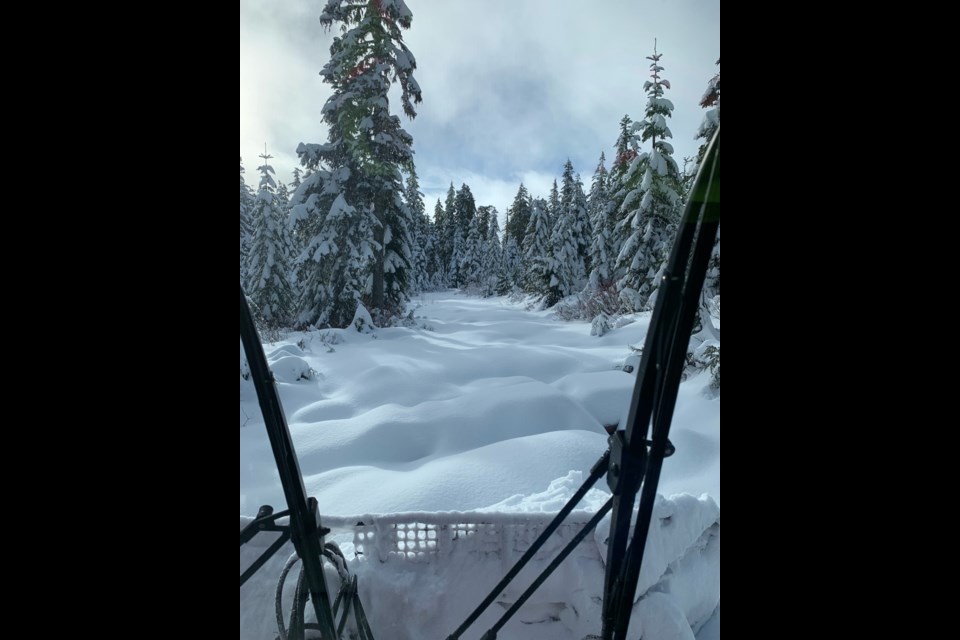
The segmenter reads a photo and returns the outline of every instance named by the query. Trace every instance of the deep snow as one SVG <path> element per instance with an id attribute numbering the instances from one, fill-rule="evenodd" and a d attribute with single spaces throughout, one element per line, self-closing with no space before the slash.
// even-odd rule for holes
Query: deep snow
<path id="1" fill-rule="evenodd" d="M 447 291 L 417 298 L 414 328 L 381 328 L 366 335 L 347 329 L 297 333 L 265 349 L 275 373 L 309 495 L 317 497 L 323 516 L 354 516 L 418 512 L 526 513 L 531 527 L 559 509 L 607 446 L 603 425 L 618 422 L 628 407 L 635 376 L 613 369 L 644 338 L 650 315 L 598 338 L 590 335 L 590 323 L 557 321 L 549 312 L 533 312 L 502 298 L 478 299 Z M 686 534 L 650 538 L 663 549 L 648 552 L 641 587 L 658 587 L 636 607 L 650 609 L 636 625 L 664 629 L 653 637 L 688 637 L 673 631 L 703 624 L 719 596 L 719 477 L 719 399 L 706 392 L 708 377 L 700 376 L 682 383 L 671 434 L 678 453 L 665 461 L 659 493 L 692 495 L 658 503 L 658 513 L 677 513 L 671 521 Z M 427 574 L 405 564 L 356 562 L 362 595 L 382 603 L 370 617 L 374 627 L 400 623 L 387 595 L 422 615 L 401 617 L 403 625 L 385 633 L 393 638 L 445 637 L 502 575 L 507 557 L 482 567 L 459 551 L 431 564 Z M 581 556 L 565 597 L 554 587 L 523 610 L 527 617 L 543 614 L 546 623 L 505 628 L 500 638 L 580 638 L 591 626 L 596 588 L 602 589 L 602 539 L 598 536 L 586 558 Z M 262 503 L 282 508 L 282 495 L 251 383 L 240 380 L 240 515 L 253 515 Z M 273 637 L 271 564 L 241 592 L 241 638 Z M 584 522 L 606 498 L 603 480 L 582 505 Z M 345 551 L 353 550 L 351 534 L 339 534 Z M 710 624 L 719 638 L 719 613 Z M 412 585 L 395 594 L 398 583 Z M 462 580 L 464 570 L 477 579 Z"/>

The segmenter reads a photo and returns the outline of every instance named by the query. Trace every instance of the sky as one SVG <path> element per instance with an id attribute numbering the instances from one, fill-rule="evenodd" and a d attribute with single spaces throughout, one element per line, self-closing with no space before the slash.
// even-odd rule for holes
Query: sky
<path id="1" fill-rule="evenodd" d="M 621 117 L 642 118 L 646 97 L 643 91 L 656 38 L 663 78 L 673 85 L 665 94 L 676 106 L 670 125 L 678 164 L 699 146 L 693 138 L 704 113 L 698 104 L 720 56 L 720 0 L 592 0 L 588 3 L 557 0 L 406 0 L 414 21 L 403 37 L 418 63 L 415 75 L 424 95 L 413 121 L 402 114 L 397 92 L 391 94 L 391 107 L 414 140 L 415 161 L 428 213 L 432 213 L 437 198 L 443 199 L 449 185 L 469 184 L 478 205 L 496 205 L 502 220 L 522 181 L 534 195 L 546 197 L 568 157 L 588 189 L 601 152 L 606 152 L 609 167 Z M 297 162 L 297 144 L 327 141 L 320 110 L 331 93 L 318 74 L 327 60 L 334 32 L 325 33 L 318 19 L 326 0 L 240 0 L 240 150 L 249 184 L 257 185 L 256 168 L 266 143 L 279 179 L 289 182 Z"/>

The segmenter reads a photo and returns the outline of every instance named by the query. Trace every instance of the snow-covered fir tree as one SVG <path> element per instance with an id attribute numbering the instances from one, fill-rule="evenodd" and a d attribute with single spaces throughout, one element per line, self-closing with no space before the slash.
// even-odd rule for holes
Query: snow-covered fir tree
<path id="1" fill-rule="evenodd" d="M 294 274 L 295 290 L 301 292 L 303 281 L 309 277 L 310 266 L 304 258 L 304 254 L 308 241 L 312 238 L 318 227 L 321 219 L 317 214 L 315 207 L 297 206 L 303 205 L 310 196 L 322 193 L 324 189 L 323 178 L 328 173 L 322 172 L 318 177 L 309 169 L 305 172 L 296 167 L 294 174 L 293 188 L 289 196 L 289 212 L 288 223 L 290 230 L 294 261 Z M 303 183 L 309 183 L 306 187 Z"/>
<path id="2" fill-rule="evenodd" d="M 586 215 L 582 199 L 577 194 L 577 180 L 574 174 L 572 163 L 568 160 L 564 166 L 561 193 L 556 207 L 557 211 L 551 232 L 549 259 L 543 263 L 546 269 L 547 286 L 545 304 L 550 307 L 583 287 L 586 275 L 584 260 L 579 249 L 581 242 L 589 242 L 589 230 L 584 228 Z"/>
<path id="3" fill-rule="evenodd" d="M 720 125 L 720 71 L 710 80 L 706 90 L 700 102 L 701 107 L 707 109 L 702 122 L 698 130 L 696 138 L 704 140 L 698 151 L 697 163 L 698 167 L 702 163 L 707 147 Z M 720 233 L 718 228 L 717 239 L 712 252 L 704 287 L 704 295 L 708 300 L 720 295 Z M 719 58 L 716 63 L 719 68 L 720 62 Z"/>
<path id="4" fill-rule="evenodd" d="M 549 226 L 547 204 L 541 197 L 532 200 L 530 217 L 524 241 L 524 258 L 525 272 L 524 285 L 526 292 L 535 294 L 544 295 L 549 291 L 552 268 L 551 230 Z"/>
<path id="5" fill-rule="evenodd" d="M 483 244 L 480 234 L 478 217 L 475 215 L 469 220 L 467 234 L 464 241 L 459 272 L 460 282 L 460 288 L 475 288 L 481 285 L 483 274 L 482 266 L 483 252 Z"/>
<path id="6" fill-rule="evenodd" d="M 561 182 L 560 197 L 558 220 L 554 222 L 554 229 L 561 219 L 567 219 L 563 224 L 568 227 L 571 238 L 576 250 L 575 264 L 569 267 L 571 273 L 576 273 L 576 289 L 581 288 L 588 273 L 591 236 L 591 226 L 586 207 L 586 199 L 579 176 L 574 173 L 572 162 L 568 159 L 564 166 Z"/>
<path id="7" fill-rule="evenodd" d="M 467 239 L 471 224 L 476 217 L 477 209 L 473 195 L 468 185 L 464 183 L 456 194 L 455 201 L 455 214 L 454 218 L 456 222 L 455 248 L 458 262 L 455 285 L 460 287 L 467 286 L 467 279 L 476 276 L 475 272 L 465 273 L 462 266 L 468 261 L 477 259 L 477 255 L 467 255 Z M 456 244 L 459 239 L 459 245 Z"/>
<path id="8" fill-rule="evenodd" d="M 429 221 L 426 217 L 423 195 L 419 190 L 419 183 L 415 167 L 411 164 L 407 180 L 404 199 L 411 217 L 411 241 L 412 267 L 414 276 L 411 280 L 411 292 L 418 293 L 428 288 L 429 278 L 427 271 L 428 257 L 426 251 Z"/>
<path id="9" fill-rule="evenodd" d="M 720 73 L 718 69 L 717 74 L 711 78 L 699 105 L 707 110 L 696 134 L 696 139 L 704 140 L 698 151 L 697 164 L 701 164 L 708 145 L 720 124 Z M 720 59 L 716 63 L 719 68 Z"/>
<path id="10" fill-rule="evenodd" d="M 285 215 L 284 224 L 288 227 L 286 216 L 288 215 L 290 194 L 287 186 L 280 180 L 276 180 L 277 185 L 276 190 L 279 206 Z"/>
<path id="11" fill-rule="evenodd" d="M 601 153 L 599 161 L 595 170 L 588 199 L 588 209 L 591 220 L 592 236 L 590 251 L 591 264 L 590 283 L 591 289 L 596 290 L 610 286 L 614 278 L 618 250 L 615 245 L 614 228 L 616 223 L 615 210 L 608 192 L 608 175 L 605 165 L 605 154 Z"/>
<path id="12" fill-rule="evenodd" d="M 635 137 L 632 132 L 632 126 L 633 122 L 629 115 L 624 115 L 619 124 L 619 132 L 615 144 L 615 156 L 608 176 L 607 189 L 618 223 L 621 218 L 621 205 L 627 191 L 624 184 L 624 178 L 637 154 L 635 146 Z M 614 242 L 618 253 L 620 248 L 625 240 L 625 237 L 616 236 Z"/>
<path id="13" fill-rule="evenodd" d="M 501 274 L 497 286 L 497 294 L 502 295 L 506 295 L 514 291 L 522 288 L 524 279 L 523 262 L 519 246 L 516 239 L 513 235 L 505 235 L 505 239 L 503 243 Z"/>
<path id="14" fill-rule="evenodd" d="M 422 244 L 422 252 L 425 260 L 424 267 L 425 279 L 422 288 L 423 291 L 433 291 L 441 288 L 442 283 L 440 271 L 441 271 L 436 252 L 436 230 L 431 220 L 425 216 L 423 223 L 420 240 Z"/>
<path id="15" fill-rule="evenodd" d="M 668 256 L 679 215 L 680 199 L 678 189 L 681 179 L 678 166 L 672 156 L 674 147 L 666 141 L 673 136 L 667 124 L 674 107 L 671 101 L 664 97 L 665 89 L 670 89 L 670 82 L 660 76 L 663 67 L 658 63 L 663 55 L 655 52 L 649 59 L 652 80 L 645 83 L 644 88 L 648 96 L 644 119 L 633 124 L 634 138 L 630 141 L 639 150 L 624 174 L 621 190 L 625 194 L 620 207 L 620 220 L 617 229 L 621 236 L 626 238 L 620 249 L 617 261 L 625 273 L 620 281 L 620 298 L 625 307 L 632 310 L 646 309 L 652 303 L 660 272 Z M 639 152 L 640 145 L 650 144 L 650 151 Z"/>
<path id="16" fill-rule="evenodd" d="M 489 223 L 491 215 L 491 210 L 495 216 L 496 215 L 496 211 L 495 207 L 487 205 L 477 207 L 478 227 L 481 238 L 487 239 L 488 235 Z"/>
<path id="17" fill-rule="evenodd" d="M 521 183 L 513 202 L 507 213 L 507 222 L 505 226 L 505 240 L 512 237 L 514 239 L 519 251 L 522 253 L 527 229 L 529 223 L 531 211 L 531 198 L 529 193 L 525 186 Z"/>
<path id="18" fill-rule="evenodd" d="M 549 223 L 552 229 L 556 222 L 560 214 L 560 208 L 561 204 L 557 182 L 555 178 L 550 191 L 547 210 Z"/>
<path id="19" fill-rule="evenodd" d="M 249 246 L 252 229 L 251 226 L 251 213 L 253 206 L 253 198 L 251 191 L 244 178 L 244 168 L 241 156 L 240 161 L 240 283 L 247 287 L 248 281 L 246 267 L 247 260 L 249 253 Z"/>
<path id="20" fill-rule="evenodd" d="M 447 191 L 444 207 L 445 217 L 444 215 L 445 225 L 442 240 L 447 272 L 447 286 L 457 286 L 458 271 L 462 246 L 462 241 L 458 229 L 456 217 L 456 189 L 455 191 L 452 181 Z"/>
<path id="21" fill-rule="evenodd" d="M 578 172 L 575 179 L 574 188 L 574 208 L 577 216 L 576 223 L 578 246 L 578 255 L 582 260 L 585 268 L 584 275 L 588 276 L 592 266 L 590 251 L 592 238 L 592 222 L 589 213 L 587 197 L 584 191 L 582 180 Z"/>
<path id="22" fill-rule="evenodd" d="M 305 274 L 300 317 L 301 324 L 347 326 L 361 301 L 379 319 L 400 312 L 409 286 L 411 217 L 403 199 L 402 169 L 412 165 L 412 137 L 401 127 L 399 117 L 390 114 L 388 93 L 393 82 L 399 83 L 402 109 L 408 117 L 415 118 L 414 104 L 421 101 L 421 90 L 412 75 L 417 63 L 402 39 L 402 30 L 411 26 L 412 15 L 404 0 L 328 0 L 319 21 L 327 29 L 339 24 L 339 31 L 330 48 L 331 58 L 319 74 L 334 90 L 321 111 L 328 128 L 328 142 L 322 145 L 299 145 L 301 164 L 313 172 L 295 193 L 295 218 L 308 220 L 308 238 L 303 254 Z"/>
<path id="23" fill-rule="evenodd" d="M 438 198 L 434 210 L 433 237 L 433 249 L 429 255 L 431 265 L 429 269 L 433 279 L 433 287 L 438 289 L 448 286 L 448 268 L 450 259 L 448 247 L 445 241 L 447 225 L 445 212 L 442 204 Z"/>
<path id="24" fill-rule="evenodd" d="M 488 218 L 486 240 L 484 244 L 484 253 L 482 265 L 483 279 L 483 295 L 488 296 L 496 294 L 501 283 L 503 267 L 503 260 L 498 213 L 495 207 L 482 207 L 487 210 Z"/>
<path id="25" fill-rule="evenodd" d="M 290 242 L 288 230 L 285 199 L 280 197 L 273 167 L 268 163 L 272 157 L 265 153 L 261 156 L 263 163 L 259 168 L 261 178 L 252 213 L 253 229 L 250 244 L 247 268 L 249 281 L 247 293 L 253 303 L 256 316 L 262 325 L 273 328 L 290 325 L 294 306 L 294 296 L 290 280 Z"/>

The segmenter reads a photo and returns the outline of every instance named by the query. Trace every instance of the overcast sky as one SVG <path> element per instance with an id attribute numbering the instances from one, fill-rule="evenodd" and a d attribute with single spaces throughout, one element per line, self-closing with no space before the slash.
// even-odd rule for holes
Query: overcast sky
<path id="1" fill-rule="evenodd" d="M 601 150 L 611 159 L 621 116 L 642 117 L 646 98 L 642 90 L 656 37 L 665 77 L 673 86 L 665 94 L 677 107 L 670 123 L 678 164 L 698 147 L 693 137 L 704 112 L 697 106 L 720 55 L 720 0 L 405 0 L 413 14 L 413 27 L 405 32 L 405 41 L 418 61 L 415 76 L 424 93 L 416 120 L 406 119 L 394 94 L 390 105 L 414 140 L 415 160 L 428 211 L 432 213 L 437 197 L 443 198 L 451 180 L 457 189 L 466 181 L 479 205 L 495 205 L 503 217 L 522 180 L 534 195 L 546 196 L 569 156 L 588 190 Z M 318 21 L 325 0 L 240 0 L 240 150 L 250 184 L 257 186 L 256 170 L 265 142 L 279 178 L 288 183 L 297 161 L 295 150 L 299 142 L 325 142 L 327 133 L 319 114 L 330 91 L 318 75 L 328 56 L 333 33 L 325 33 Z"/>

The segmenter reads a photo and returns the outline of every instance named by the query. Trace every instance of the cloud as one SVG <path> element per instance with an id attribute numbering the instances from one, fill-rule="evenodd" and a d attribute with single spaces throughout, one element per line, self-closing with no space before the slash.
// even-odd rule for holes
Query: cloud
<path id="1" fill-rule="evenodd" d="M 418 61 L 416 76 L 425 96 L 414 122 L 403 118 L 405 128 L 414 136 L 417 167 L 431 212 L 438 193 L 442 200 L 450 181 L 469 184 L 479 204 L 493 204 L 503 214 L 523 179 L 533 194 L 545 196 L 569 156 L 587 187 L 601 150 L 611 158 L 621 116 L 641 117 L 646 100 L 643 90 L 655 38 L 672 88 L 666 95 L 677 106 L 671 123 L 678 163 L 698 147 L 693 137 L 703 114 L 698 102 L 719 58 L 719 0 L 597 0 L 588 4 L 552 0 L 406 0 L 415 17 L 405 40 Z M 327 58 L 331 35 L 323 32 L 317 20 L 324 2 L 275 3 L 264 0 L 241 0 L 241 153 L 258 153 L 264 141 L 277 145 L 275 167 L 290 172 L 297 142 L 325 140 L 319 109 L 330 92 L 317 75 Z"/>

